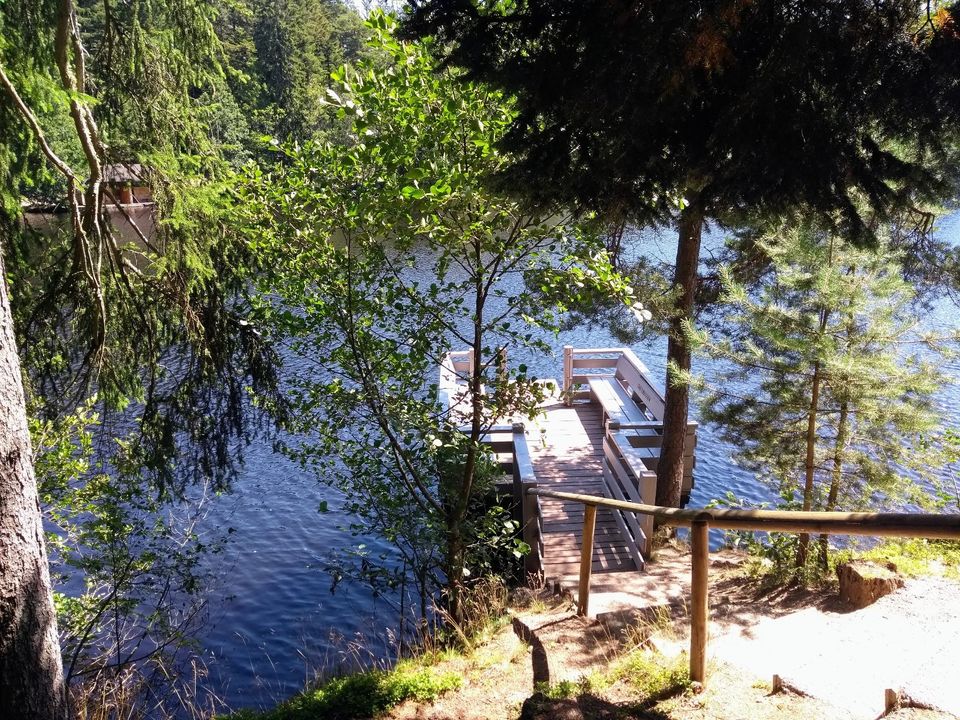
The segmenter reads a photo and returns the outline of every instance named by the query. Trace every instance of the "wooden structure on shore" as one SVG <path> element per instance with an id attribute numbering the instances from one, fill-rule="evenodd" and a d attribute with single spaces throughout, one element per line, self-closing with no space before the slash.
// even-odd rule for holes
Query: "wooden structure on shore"
<path id="1" fill-rule="evenodd" d="M 512 489 L 525 541 L 532 547 L 525 561 L 528 573 L 554 580 L 576 595 L 579 614 L 587 616 L 597 575 L 616 580 L 604 584 L 606 592 L 629 586 L 631 580 L 643 574 L 644 557 L 650 550 L 650 530 L 655 519 L 668 526 L 689 528 L 691 545 L 689 598 L 683 598 L 690 612 L 690 680 L 705 682 L 709 628 L 709 529 L 794 533 L 960 539 L 960 515 L 689 509 L 666 508 L 655 505 L 655 465 L 662 429 L 663 398 L 651 381 L 647 370 L 630 350 L 607 348 L 581 350 L 565 347 L 562 392 L 544 404 L 538 439 L 521 423 L 492 427 L 486 438 L 512 477 Z M 457 398 L 457 376 L 473 365 L 469 353 L 446 358 L 440 389 L 452 409 Z M 692 486 L 697 423 L 689 423 L 684 450 L 689 461 L 684 484 L 686 494 Z"/>
<path id="2" fill-rule="evenodd" d="M 528 544 L 539 549 L 528 557 L 527 570 L 564 583 L 579 573 L 584 510 L 581 504 L 551 500 L 524 502 L 524 489 L 539 487 L 569 493 L 597 495 L 627 501 L 654 503 L 656 495 L 656 472 L 662 438 L 664 398 L 645 365 L 628 348 L 600 348 L 576 349 L 566 345 L 563 351 L 563 384 L 547 381 L 556 390 L 543 404 L 541 417 L 528 427 L 511 425 L 493 427 L 489 439 L 496 451 L 510 453 L 509 471 L 515 473 L 515 495 Z M 593 548 L 593 570 L 599 573 L 642 571 L 652 532 L 652 520 L 606 509 L 598 515 Z M 439 399 L 451 413 L 466 413 L 468 398 L 464 382 L 473 365 L 472 351 L 449 352 L 440 364 Z M 689 423 L 685 441 L 685 468 L 682 495 L 685 503 L 693 486 L 697 423 Z M 519 465 L 512 460 L 519 456 Z"/>

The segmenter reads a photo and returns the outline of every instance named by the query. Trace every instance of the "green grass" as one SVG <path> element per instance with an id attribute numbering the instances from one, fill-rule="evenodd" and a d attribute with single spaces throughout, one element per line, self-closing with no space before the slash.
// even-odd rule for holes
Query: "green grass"
<path id="1" fill-rule="evenodd" d="M 562 680 L 556 683 L 538 683 L 535 688 L 535 692 L 539 693 L 549 700 L 559 700 L 571 698 L 584 692 L 588 692 L 590 688 L 589 683 L 585 682 L 576 683 L 569 680 Z"/>
<path id="2" fill-rule="evenodd" d="M 374 670 L 333 679 L 286 702 L 263 714 L 244 712 L 231 716 L 236 720 L 356 720 L 376 717 L 405 700 L 412 699 L 423 702 L 433 701 L 446 692 L 460 688 L 462 681 L 459 675 L 411 662 L 402 662 L 390 670 Z"/>
<path id="3" fill-rule="evenodd" d="M 606 674 L 606 681 L 611 683 L 618 681 L 626 682 L 636 690 L 642 699 L 654 699 L 667 697 L 682 692 L 690 685 L 687 657 L 683 655 L 670 659 L 648 650 L 637 649 L 616 660 Z"/>
<path id="4" fill-rule="evenodd" d="M 837 564 L 855 558 L 883 562 L 888 561 L 894 563 L 900 573 L 912 577 L 934 574 L 960 579 L 960 542 L 948 540 L 906 539 L 888 539 L 865 551 L 843 551 L 835 553 L 833 563 Z"/>
<path id="5" fill-rule="evenodd" d="M 832 587 L 836 582 L 836 569 L 838 565 L 853 560 L 863 560 L 881 563 L 893 562 L 900 574 L 910 577 L 937 576 L 960 579 L 960 541 L 952 540 L 889 538 L 869 548 L 865 549 L 851 541 L 851 545 L 843 549 L 831 549 L 829 556 L 829 567 L 825 570 L 819 566 L 819 549 L 814 547 L 806 568 L 798 575 L 794 569 L 794 556 L 788 552 L 778 555 L 769 547 L 762 547 L 757 544 L 746 546 L 750 556 L 743 566 L 745 576 L 759 583 L 760 589 L 771 589 L 799 581 L 806 587 Z M 776 556 L 780 562 L 775 562 L 770 556 Z"/>

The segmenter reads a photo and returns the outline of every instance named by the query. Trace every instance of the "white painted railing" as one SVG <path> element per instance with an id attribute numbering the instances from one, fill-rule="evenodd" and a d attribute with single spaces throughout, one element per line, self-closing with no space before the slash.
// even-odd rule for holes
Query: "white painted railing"
<path id="1" fill-rule="evenodd" d="M 574 348 L 566 345 L 563 352 L 564 360 L 563 396 L 568 404 L 581 399 L 599 403 L 604 410 L 605 438 L 604 442 L 605 466 L 611 475 L 610 496 L 631 499 L 628 479 L 633 477 L 633 490 L 644 497 L 643 502 L 652 504 L 655 496 L 646 497 L 642 488 L 649 485 L 650 475 L 656 473 L 663 431 L 664 395 L 648 369 L 630 348 Z M 681 496 L 685 502 L 692 490 L 698 423 L 692 421 L 688 423 L 684 443 L 684 472 Z M 628 408 L 610 407 L 618 401 L 631 404 Z M 616 443 L 611 437 L 614 430 L 617 434 Z"/>
<path id="2" fill-rule="evenodd" d="M 473 350 L 464 351 L 450 351 L 443 356 L 440 366 L 438 388 L 438 399 L 444 410 L 452 415 L 465 414 L 469 411 L 469 396 L 468 381 L 473 367 Z"/>

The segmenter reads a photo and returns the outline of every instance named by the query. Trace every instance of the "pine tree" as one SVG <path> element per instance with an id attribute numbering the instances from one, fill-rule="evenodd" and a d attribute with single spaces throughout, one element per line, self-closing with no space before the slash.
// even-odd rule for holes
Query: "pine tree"
<path id="1" fill-rule="evenodd" d="M 730 308 L 731 340 L 715 341 L 687 326 L 693 343 L 703 352 L 724 363 L 725 368 L 713 382 L 705 403 L 705 419 L 721 425 L 724 437 L 738 447 L 737 460 L 776 485 L 786 507 L 807 510 L 857 510 L 908 502 L 928 505 L 933 499 L 927 487 L 912 480 L 911 474 L 934 482 L 926 464 L 930 456 L 920 450 L 920 437 L 938 425 L 931 398 L 945 380 L 930 360 L 929 348 L 943 349 L 940 343 L 920 334 L 912 309 L 913 291 L 883 240 L 876 249 L 857 248 L 833 234 L 802 222 L 793 227 L 785 224 L 763 237 L 758 246 L 769 256 L 772 270 L 759 290 L 750 292 L 723 273 L 724 300 Z M 809 555 L 809 536 L 800 536 L 795 563 L 803 568 Z M 827 539 L 822 537 L 820 559 L 826 565 Z"/>
<path id="2" fill-rule="evenodd" d="M 406 25 L 411 34 L 436 36 L 446 61 L 517 97 L 518 115 L 502 144 L 519 158 L 501 179 L 513 192 L 604 212 L 615 219 L 677 228 L 678 245 L 673 282 L 678 290 L 669 320 L 668 364 L 682 374 L 690 368 L 690 353 L 680 327 L 693 313 L 702 228 L 708 219 L 727 222 L 745 212 L 781 213 L 804 206 L 841 221 L 854 238 L 869 239 L 872 218 L 944 190 L 942 182 L 953 166 L 943 161 L 954 139 L 960 107 L 956 68 L 960 50 L 957 3 L 943 4 L 942 10 L 910 0 L 753 0 L 652 0 L 642 3 L 572 0 L 498 2 L 414 0 Z M 657 504 L 678 503 L 687 412 L 687 387 L 668 376 Z"/>
<path id="3" fill-rule="evenodd" d="M 260 129 L 279 138 L 303 142 L 334 124 L 334 114 L 324 100 L 324 92 L 330 81 L 330 74 L 344 63 L 356 61 L 363 52 L 364 31 L 359 16 L 338 0 L 252 0 L 251 37 L 256 49 L 256 59 L 251 68 L 259 89 L 259 106 L 256 113 Z"/>

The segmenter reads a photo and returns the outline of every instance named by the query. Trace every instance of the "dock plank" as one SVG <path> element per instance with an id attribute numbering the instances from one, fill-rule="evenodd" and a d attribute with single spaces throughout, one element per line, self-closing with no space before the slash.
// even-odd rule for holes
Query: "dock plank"
<path id="1" fill-rule="evenodd" d="M 575 403 L 570 407 L 558 402 L 545 407 L 539 424 L 541 436 L 530 443 L 530 457 L 540 487 L 557 491 L 597 495 L 604 495 L 603 468 L 603 417 L 599 405 L 588 403 Z M 555 581 L 578 575 L 582 541 L 584 509 L 582 504 L 541 498 L 541 507 L 545 574 Z M 597 514 L 592 566 L 594 573 L 635 572 L 637 568 L 625 538 L 610 509 L 601 508 Z"/>

